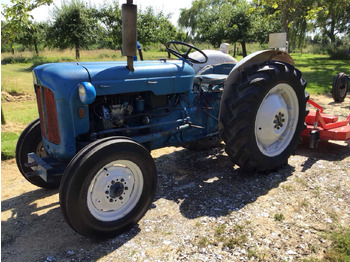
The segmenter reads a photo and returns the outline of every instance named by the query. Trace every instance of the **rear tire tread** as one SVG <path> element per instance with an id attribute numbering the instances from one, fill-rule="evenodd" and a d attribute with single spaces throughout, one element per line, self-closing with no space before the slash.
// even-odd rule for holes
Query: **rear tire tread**
<path id="1" fill-rule="evenodd" d="M 289 156 L 294 152 L 299 140 L 301 132 L 306 126 L 303 119 L 300 119 L 304 114 L 306 101 L 308 100 L 308 94 L 304 91 L 306 86 L 306 82 L 301 76 L 301 72 L 289 64 L 277 61 L 262 63 L 260 66 L 249 69 L 243 75 L 241 82 L 224 88 L 229 89 L 226 96 L 224 94 L 220 109 L 221 111 L 220 119 L 223 128 L 221 132 L 222 137 L 226 145 L 226 151 L 234 163 L 248 171 L 259 172 L 263 172 L 275 170 L 285 164 Z M 281 83 L 286 79 L 298 89 L 296 92 L 299 99 L 299 121 L 293 138 L 288 147 L 278 156 L 273 158 L 273 160 L 266 161 L 266 157 L 256 156 L 257 150 L 257 146 L 255 141 L 255 135 L 251 136 L 254 129 L 256 113 L 259 107 L 258 101 L 262 100 L 268 91 L 266 86 L 270 83 Z"/>

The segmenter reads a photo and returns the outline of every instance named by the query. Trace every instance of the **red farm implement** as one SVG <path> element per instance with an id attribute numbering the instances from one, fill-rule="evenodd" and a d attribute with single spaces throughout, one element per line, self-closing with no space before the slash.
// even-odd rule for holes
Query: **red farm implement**
<path id="1" fill-rule="evenodd" d="M 338 121 L 338 117 L 336 116 L 328 115 L 323 113 L 323 107 L 318 104 L 310 99 L 309 98 L 308 103 L 317 109 L 314 111 L 310 111 L 308 115 L 306 116 L 305 121 L 308 127 L 303 131 L 302 136 L 310 138 L 310 143 L 309 147 L 315 149 L 317 148 L 318 142 L 320 140 L 327 140 L 350 141 L 350 124 L 349 126 L 350 118 L 350 113 L 346 120 L 342 121 Z"/>

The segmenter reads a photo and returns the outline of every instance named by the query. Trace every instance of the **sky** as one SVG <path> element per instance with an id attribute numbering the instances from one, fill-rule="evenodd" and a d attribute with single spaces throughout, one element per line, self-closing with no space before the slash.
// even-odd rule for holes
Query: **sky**
<path id="1" fill-rule="evenodd" d="M 170 20 L 176 27 L 179 16 L 180 12 L 180 8 L 190 8 L 191 6 L 192 0 L 134 0 L 133 3 L 137 5 L 139 9 L 145 10 L 149 5 L 153 7 L 155 11 L 163 11 L 164 14 L 170 14 L 172 15 Z M 45 21 L 50 19 L 50 12 L 53 8 L 53 4 L 50 6 L 43 6 L 36 9 L 31 13 L 36 21 Z M 112 0 L 83 0 L 88 3 L 97 7 L 102 4 L 108 2 L 112 3 Z M 54 0 L 54 4 L 60 7 L 63 0 Z M 4 4 L 9 4 L 11 0 L 2 0 L 1 3 Z M 119 0 L 119 5 L 126 3 L 126 0 Z"/>

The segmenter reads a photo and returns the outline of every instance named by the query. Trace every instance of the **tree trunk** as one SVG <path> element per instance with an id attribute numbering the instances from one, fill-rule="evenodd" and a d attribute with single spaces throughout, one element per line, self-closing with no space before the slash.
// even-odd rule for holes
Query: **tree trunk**
<path id="1" fill-rule="evenodd" d="M 287 50 L 285 50 L 289 53 L 290 53 L 290 49 L 289 34 L 289 26 L 288 28 L 289 21 L 288 16 L 288 12 L 285 8 L 283 11 L 283 18 L 282 16 L 283 23 L 282 21 L 283 25 L 283 29 L 286 34 L 286 40 L 288 43 Z"/>
<path id="2" fill-rule="evenodd" d="M 237 56 L 236 55 L 236 43 L 234 43 L 234 48 L 233 57 Z"/>
<path id="3" fill-rule="evenodd" d="M 33 40 L 35 51 L 36 56 L 39 56 L 39 53 L 36 39 L 34 38 Z"/>
<path id="4" fill-rule="evenodd" d="M 242 50 L 243 57 L 246 57 L 247 55 L 246 46 L 246 42 L 244 41 L 241 42 Z"/>
<path id="5" fill-rule="evenodd" d="M 80 50 L 79 46 L 76 45 L 75 48 L 76 56 L 76 60 L 79 60 L 80 58 Z"/>
<path id="6" fill-rule="evenodd" d="M 330 29 L 329 35 L 331 43 L 334 44 L 336 39 L 335 38 L 335 32 L 334 34 L 335 28 L 335 22 L 332 18 Z"/>
<path id="7" fill-rule="evenodd" d="M 2 126 L 4 124 L 6 124 L 5 118 L 3 113 L 2 106 L 1 107 L 1 122 Z"/>

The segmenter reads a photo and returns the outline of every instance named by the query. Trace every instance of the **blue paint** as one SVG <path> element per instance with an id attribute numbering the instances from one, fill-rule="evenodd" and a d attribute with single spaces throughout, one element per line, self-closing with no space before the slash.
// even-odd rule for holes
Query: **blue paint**
<path id="1" fill-rule="evenodd" d="M 198 87 L 194 88 L 194 70 L 189 64 L 181 60 L 174 61 L 139 61 L 134 63 L 135 72 L 132 72 L 126 68 L 126 62 L 109 62 L 59 63 L 47 64 L 34 68 L 35 84 L 46 87 L 54 92 L 61 142 L 58 146 L 43 138 L 43 143 L 50 156 L 60 161 L 69 161 L 86 142 L 76 141 L 80 135 L 94 139 L 107 135 L 126 135 L 130 133 L 132 138 L 148 145 L 152 149 L 194 141 L 217 132 L 220 99 L 222 92 L 207 92 Z M 118 122 L 118 114 L 125 114 L 129 104 L 131 108 L 130 119 L 126 128 L 116 126 L 109 130 L 91 131 L 92 126 L 91 117 L 98 119 L 102 118 L 106 121 Z M 109 104 L 102 101 L 99 109 L 94 104 L 98 99 L 105 96 L 118 95 L 122 98 L 132 97 L 136 94 L 132 102 L 122 101 L 114 108 L 108 109 Z M 150 100 L 155 99 L 155 103 L 163 103 L 162 101 L 172 104 L 171 109 L 150 109 Z M 86 102 L 82 102 L 79 97 L 79 84 L 84 86 L 86 93 Z M 79 117 L 79 110 L 85 110 L 84 118 Z M 133 114 L 141 116 L 133 118 Z M 216 90 L 221 90 L 219 85 Z"/>

